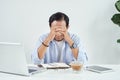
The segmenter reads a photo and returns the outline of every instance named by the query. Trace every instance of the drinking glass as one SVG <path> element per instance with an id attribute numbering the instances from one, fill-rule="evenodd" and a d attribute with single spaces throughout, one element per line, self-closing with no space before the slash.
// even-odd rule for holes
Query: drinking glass
<path id="1" fill-rule="evenodd" d="M 73 71 L 77 73 L 82 71 L 83 67 L 83 62 L 79 61 L 72 61 L 70 64 L 71 67 Z"/>

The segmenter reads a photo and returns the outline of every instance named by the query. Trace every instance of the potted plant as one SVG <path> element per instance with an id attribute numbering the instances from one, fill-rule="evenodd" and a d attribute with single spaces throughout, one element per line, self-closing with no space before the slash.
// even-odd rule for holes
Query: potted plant
<path id="1" fill-rule="evenodd" d="M 113 23 L 118 25 L 120 28 L 120 0 L 118 0 L 115 4 L 115 6 L 117 10 L 119 13 L 114 14 L 111 19 Z M 117 43 L 120 43 L 120 39 L 119 40 L 118 38 Z"/>

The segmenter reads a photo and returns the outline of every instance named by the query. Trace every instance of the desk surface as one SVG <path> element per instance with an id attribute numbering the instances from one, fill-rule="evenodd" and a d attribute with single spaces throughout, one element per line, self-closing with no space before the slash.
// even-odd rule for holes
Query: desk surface
<path id="1" fill-rule="evenodd" d="M 114 71 L 113 72 L 103 73 L 102 74 L 89 71 L 85 70 L 81 71 L 83 72 L 78 73 L 74 73 L 71 68 L 69 69 L 53 70 L 47 70 L 43 72 L 32 75 L 28 77 L 26 76 L 13 75 L 11 74 L 0 73 L 0 80 L 74 80 L 72 79 L 79 80 L 120 80 L 120 65 L 103 65 L 101 66 L 112 68 Z"/>

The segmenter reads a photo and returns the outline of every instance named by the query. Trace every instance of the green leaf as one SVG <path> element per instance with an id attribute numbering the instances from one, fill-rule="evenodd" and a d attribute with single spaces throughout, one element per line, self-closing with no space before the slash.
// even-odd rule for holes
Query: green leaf
<path id="1" fill-rule="evenodd" d="M 119 40 L 118 38 L 117 43 L 120 43 L 120 39 Z"/>
<path id="2" fill-rule="evenodd" d="M 118 25 L 119 25 L 120 28 L 120 14 L 114 14 L 112 18 L 111 19 L 113 22 L 114 23 Z"/>
<path id="3" fill-rule="evenodd" d="M 116 9 L 120 12 L 120 0 L 116 2 L 115 5 Z"/>

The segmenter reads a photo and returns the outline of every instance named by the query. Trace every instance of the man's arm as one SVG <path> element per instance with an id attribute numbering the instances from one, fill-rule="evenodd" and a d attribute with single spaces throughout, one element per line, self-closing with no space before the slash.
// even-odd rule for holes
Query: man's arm
<path id="1" fill-rule="evenodd" d="M 43 59 L 44 55 L 49 44 L 49 43 L 48 36 L 44 42 L 43 41 L 40 47 L 38 49 L 38 55 L 39 59 Z"/>
<path id="2" fill-rule="evenodd" d="M 73 55 L 75 58 L 76 60 L 78 56 L 78 48 L 71 48 Z M 70 46 L 70 47 L 74 44 L 75 44 L 73 40 L 70 38 L 69 37 L 68 43 Z"/>
<path id="3" fill-rule="evenodd" d="M 38 56 L 41 60 L 44 56 L 46 51 L 48 46 L 49 46 L 50 40 L 51 42 L 54 38 L 56 33 L 57 32 L 61 30 L 59 27 L 53 26 L 52 25 L 51 30 L 48 36 L 45 40 L 46 41 L 43 41 L 41 45 L 38 49 Z"/>
<path id="4" fill-rule="evenodd" d="M 78 55 L 78 48 L 73 48 L 71 49 L 74 56 L 77 61 Z"/>
<path id="5" fill-rule="evenodd" d="M 63 31 L 60 33 L 64 34 L 64 38 L 68 43 L 70 47 L 74 44 L 74 42 L 70 37 L 67 31 L 66 27 L 64 27 Z M 75 58 L 76 60 L 78 56 L 78 53 L 79 49 L 77 48 L 71 48 L 73 55 Z"/>
<path id="6" fill-rule="evenodd" d="M 49 46 L 50 41 L 52 41 L 54 39 L 55 35 L 55 28 L 53 27 L 50 32 L 48 36 L 45 40 L 46 41 L 43 41 L 41 45 L 38 49 L 38 55 L 39 59 L 43 59 L 43 58 L 48 46 Z"/>
<path id="7" fill-rule="evenodd" d="M 65 38 L 68 43 L 70 47 L 74 44 L 74 42 L 70 37 L 68 34 L 69 33 L 64 34 L 66 35 Z M 76 60 L 78 56 L 78 48 L 71 48 L 73 55 L 75 58 Z"/>

